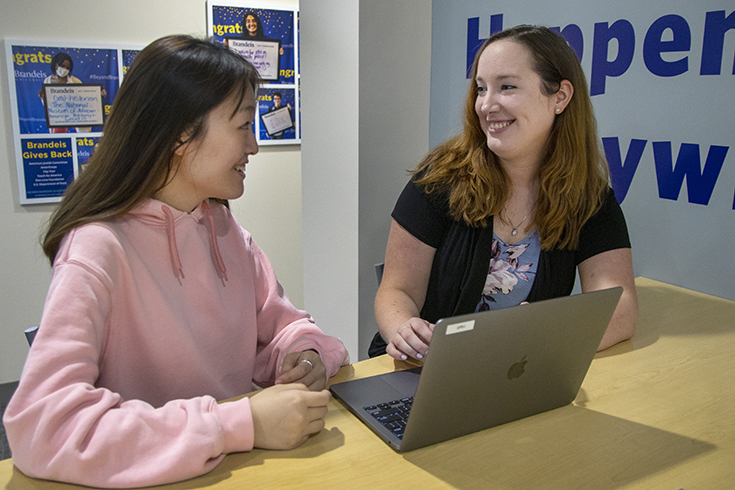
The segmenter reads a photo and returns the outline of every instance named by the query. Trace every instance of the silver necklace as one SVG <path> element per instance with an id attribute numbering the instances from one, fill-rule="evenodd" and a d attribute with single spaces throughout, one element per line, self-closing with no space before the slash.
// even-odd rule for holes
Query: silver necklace
<path id="1" fill-rule="evenodd" d="M 518 232 L 518 229 L 531 213 L 531 211 L 529 211 L 529 213 L 517 224 L 519 225 L 513 225 L 511 221 L 510 223 L 510 218 L 508 221 L 512 228 L 511 234 L 512 236 L 516 236 Z"/>
<path id="2" fill-rule="evenodd" d="M 519 225 L 513 225 L 513 224 L 510 220 L 510 218 L 508 218 L 508 222 L 512 228 L 511 235 L 515 237 L 518 233 L 519 228 L 533 211 L 535 207 L 535 202 L 534 204 L 529 211 L 518 224 Z"/>

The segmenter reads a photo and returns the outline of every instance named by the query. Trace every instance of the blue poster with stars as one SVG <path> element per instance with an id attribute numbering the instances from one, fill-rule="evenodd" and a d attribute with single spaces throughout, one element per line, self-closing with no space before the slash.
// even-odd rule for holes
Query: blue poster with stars
<path id="1" fill-rule="evenodd" d="M 248 54 L 237 46 L 243 45 L 242 41 L 252 41 L 254 47 L 262 46 L 261 53 L 266 56 L 265 50 L 269 43 L 275 44 L 278 54 L 278 76 L 261 74 L 266 81 L 261 88 L 255 126 L 256 136 L 260 145 L 299 144 L 301 131 L 300 126 L 300 104 L 298 88 L 300 80 L 298 56 L 298 12 L 293 6 L 264 5 L 246 1 L 208 0 L 208 30 L 214 39 L 228 45 L 248 59 Z M 294 126 L 283 131 L 268 132 L 261 117 L 274 110 L 273 94 L 277 94 L 283 104 L 288 107 Z M 249 59 L 256 67 L 261 66 L 260 59 Z M 273 67 L 274 63 L 266 63 L 269 68 Z"/>
<path id="2" fill-rule="evenodd" d="M 12 49 L 12 59 L 21 134 L 84 132 L 100 132 L 103 127 L 48 128 L 46 123 L 44 94 L 41 87 L 45 84 L 79 84 L 86 83 L 102 85 L 104 115 L 108 113 L 119 86 L 119 72 L 117 50 L 50 46 L 42 46 L 14 45 Z"/>
<path id="3" fill-rule="evenodd" d="M 116 97 L 123 77 L 138 52 L 138 47 L 128 49 L 118 46 L 91 45 L 87 43 L 54 42 L 23 39 L 6 39 L 5 44 L 19 190 L 20 204 L 28 204 L 58 202 L 69 184 L 78 176 L 81 167 L 89 158 L 103 131 L 104 123 Z M 93 108 L 94 118 L 85 117 L 85 110 Z M 67 123 L 59 124 L 59 119 L 66 119 Z M 91 99 L 96 106 L 89 106 Z"/>

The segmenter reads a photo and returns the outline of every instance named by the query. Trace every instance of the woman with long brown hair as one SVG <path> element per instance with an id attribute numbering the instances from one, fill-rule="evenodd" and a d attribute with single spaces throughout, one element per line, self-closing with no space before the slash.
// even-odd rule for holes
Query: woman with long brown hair
<path id="1" fill-rule="evenodd" d="M 216 42 L 184 36 L 168 36 L 155 41 L 140 52 L 122 84 L 106 124 L 104 136 L 81 176 L 72 183 L 50 222 L 42 247 L 53 266 L 53 276 L 41 322 L 17 389 L 3 418 L 15 465 L 29 476 L 99 487 L 141 487 L 187 479 L 209 471 L 229 453 L 259 448 L 290 449 L 322 429 L 330 398 L 325 382 L 348 358 L 340 339 L 323 334 L 308 313 L 297 309 L 289 302 L 265 254 L 231 215 L 227 200 L 242 196 L 246 166 L 259 149 L 253 131 L 259 75 L 248 61 Z M 254 383 L 265 388 L 251 398 L 222 402 L 254 390 Z"/>
<path id="2" fill-rule="evenodd" d="M 637 306 L 629 238 L 623 214 L 609 185 L 609 171 L 598 141 L 594 115 L 584 74 L 577 57 L 562 37 L 544 27 L 518 26 L 492 35 L 477 52 L 464 112 L 464 131 L 430 151 L 419 164 L 395 206 L 386 252 L 383 278 L 374 304 L 379 330 L 368 353 L 373 356 L 385 352 L 398 359 L 421 358 L 427 354 L 434 324 L 439 318 L 520 304 L 571 294 L 578 270 L 582 292 L 623 285 L 624 293 L 599 348 L 603 349 L 634 335 Z"/>

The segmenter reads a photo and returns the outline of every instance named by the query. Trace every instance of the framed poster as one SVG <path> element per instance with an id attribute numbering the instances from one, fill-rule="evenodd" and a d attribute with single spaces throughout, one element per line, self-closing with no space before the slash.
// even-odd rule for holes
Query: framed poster
<path id="1" fill-rule="evenodd" d="M 258 113 L 253 124 L 259 145 L 270 145 L 301 144 L 299 87 L 300 81 L 298 54 L 298 10 L 293 6 L 283 6 L 238 0 L 207 0 L 207 29 L 214 39 L 223 43 L 253 63 L 264 81 L 258 92 Z M 275 114 L 268 114 L 278 110 L 282 105 L 288 109 Z"/>
<path id="2" fill-rule="evenodd" d="M 60 200 L 66 188 L 80 172 L 81 165 L 86 162 L 102 134 L 104 123 L 120 87 L 121 78 L 141 48 L 77 42 L 5 38 L 4 42 L 7 62 L 8 84 L 18 180 L 20 204 L 52 203 Z"/>
<path id="3" fill-rule="evenodd" d="M 258 94 L 257 111 L 260 117 L 260 123 L 257 134 L 260 141 L 273 141 L 294 139 L 296 134 L 296 122 L 294 119 L 294 110 L 296 99 L 296 93 L 295 89 L 267 86 L 261 88 Z"/>

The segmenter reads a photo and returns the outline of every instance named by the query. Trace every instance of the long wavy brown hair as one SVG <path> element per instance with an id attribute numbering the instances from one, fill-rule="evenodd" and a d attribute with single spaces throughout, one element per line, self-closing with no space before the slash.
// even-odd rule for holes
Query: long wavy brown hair
<path id="1" fill-rule="evenodd" d="M 412 173 L 417 183 L 424 186 L 427 192 L 446 192 L 449 197 L 449 210 L 454 219 L 462 220 L 471 226 L 486 226 L 489 219 L 501 213 L 509 196 L 509 178 L 497 156 L 488 148 L 486 136 L 481 127 L 475 108 L 478 87 L 476 79 L 478 61 L 486 46 L 501 40 L 510 40 L 526 47 L 531 55 L 534 72 L 540 76 L 544 93 L 549 96 L 557 93 L 563 80 L 568 80 L 574 88 L 573 96 L 563 112 L 557 115 L 547 142 L 545 154 L 538 172 L 539 192 L 532 220 L 539 232 L 542 249 L 575 249 L 578 243 L 580 231 L 585 222 L 598 210 L 609 183 L 609 169 L 597 137 L 597 126 L 584 73 L 574 52 L 562 37 L 545 27 L 521 25 L 497 33 L 489 38 L 478 51 L 473 65 L 471 80 L 464 109 L 462 133 L 431 150 Z"/>
<path id="2" fill-rule="evenodd" d="M 73 229 L 91 222 L 112 220 L 123 215 L 147 198 L 151 197 L 171 179 L 177 170 L 172 164 L 175 151 L 178 147 L 203 136 L 206 132 L 206 115 L 232 95 L 239 97 L 238 109 L 248 89 L 252 88 L 257 92 L 260 80 L 257 70 L 241 56 L 214 41 L 178 35 L 160 38 L 149 45 L 138 54 L 121 86 L 104 127 L 104 135 L 80 176 L 69 186 L 59 206 L 51 217 L 41 246 L 52 265 L 63 237 Z M 216 200 L 229 207 L 227 200 Z M 185 142 L 181 140 L 184 134 L 189 135 Z"/>

